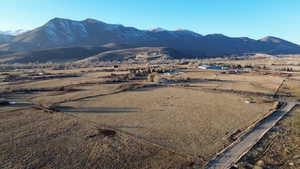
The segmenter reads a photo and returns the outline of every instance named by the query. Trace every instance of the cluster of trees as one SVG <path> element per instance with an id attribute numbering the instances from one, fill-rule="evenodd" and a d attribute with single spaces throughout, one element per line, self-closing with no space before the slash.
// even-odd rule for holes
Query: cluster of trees
<path id="1" fill-rule="evenodd" d="M 280 71 L 294 72 L 293 68 L 285 67 L 286 68 L 281 68 Z"/>

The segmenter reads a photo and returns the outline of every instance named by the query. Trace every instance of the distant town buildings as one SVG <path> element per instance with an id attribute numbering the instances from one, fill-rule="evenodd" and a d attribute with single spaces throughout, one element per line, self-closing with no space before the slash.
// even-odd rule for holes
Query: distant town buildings
<path id="1" fill-rule="evenodd" d="M 228 70 L 231 68 L 227 66 L 217 65 L 201 65 L 197 67 L 200 69 L 204 69 L 219 70 Z"/>

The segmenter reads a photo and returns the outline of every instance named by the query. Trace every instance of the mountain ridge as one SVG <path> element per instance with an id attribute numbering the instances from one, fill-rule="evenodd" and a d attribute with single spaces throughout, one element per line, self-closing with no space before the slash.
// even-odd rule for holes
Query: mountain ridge
<path id="1" fill-rule="evenodd" d="M 5 35 L 7 35 L 16 36 L 21 34 L 27 32 L 27 30 L 19 29 L 15 30 L 11 30 L 1 31 L 0 29 L 0 34 Z"/>
<path id="2" fill-rule="evenodd" d="M 107 44 L 125 44 L 136 47 L 165 47 L 172 48 L 191 57 L 199 58 L 219 57 L 224 56 L 239 55 L 247 53 L 285 54 L 300 54 L 300 46 L 279 38 L 270 36 L 257 40 L 246 37 L 229 37 L 222 34 L 214 34 L 202 35 L 192 31 L 184 29 L 181 29 L 172 31 L 159 28 L 148 30 L 142 30 L 132 27 L 125 26 L 118 24 L 108 24 L 104 22 L 89 18 L 79 21 L 61 18 L 53 18 L 45 24 L 37 28 L 13 37 L 7 41 L 0 43 L 0 51 L 29 51 L 42 50 L 56 48 L 64 48 L 80 46 L 101 46 Z"/>

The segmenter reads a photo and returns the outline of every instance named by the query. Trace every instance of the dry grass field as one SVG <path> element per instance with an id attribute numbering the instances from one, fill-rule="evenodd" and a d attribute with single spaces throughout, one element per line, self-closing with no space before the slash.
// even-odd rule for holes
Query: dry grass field
<path id="1" fill-rule="evenodd" d="M 106 130 L 101 130 L 101 126 L 85 122 L 73 117 L 62 114 L 50 114 L 30 108 L 22 108 L 14 110 L 0 113 L 0 165 L 2 169 L 19 168 L 55 168 L 59 169 L 88 168 L 94 169 L 99 168 L 126 168 L 130 169 L 135 168 L 187 168 L 191 165 L 191 161 L 174 153 L 167 151 L 153 145 L 144 143 L 130 136 L 118 132 L 114 134 Z"/>
<path id="2" fill-rule="evenodd" d="M 284 78 L 285 77 L 277 76 L 272 76 L 272 74 L 266 75 L 265 75 L 261 73 L 252 72 L 248 73 L 228 74 L 222 74 L 218 71 L 203 71 L 198 70 L 191 72 L 187 72 L 186 75 L 187 76 L 196 81 L 201 82 L 202 80 L 202 83 L 195 83 L 191 84 L 191 86 L 196 87 L 202 87 L 204 88 L 215 89 L 232 90 L 249 92 L 256 93 L 272 94 L 280 84 Z"/>
<path id="3" fill-rule="evenodd" d="M 149 88 L 109 95 L 62 104 L 59 108 L 61 111 L 74 114 L 79 117 L 125 131 L 146 139 L 150 141 L 170 148 L 176 151 L 196 156 L 200 156 L 206 160 L 229 143 L 225 138 L 229 133 L 233 133 L 237 129 L 243 129 L 265 114 L 271 106 L 268 104 L 246 104 L 244 98 L 225 93 L 221 94 L 198 91 L 187 89 L 171 88 Z"/>
<path id="4" fill-rule="evenodd" d="M 17 103 L 10 105 L 0 105 L 0 168 L 8 169 L 13 168 L 181 168 L 202 167 L 217 153 L 232 142 L 243 130 L 261 118 L 269 112 L 274 101 L 272 97 L 284 80 L 286 80 L 277 94 L 283 100 L 298 101 L 300 94 L 299 75 L 297 71 L 292 72 L 276 71 L 275 59 L 274 63 L 268 61 L 270 70 L 260 70 L 232 72 L 219 70 L 202 70 L 192 67 L 173 64 L 169 65 L 164 64 L 163 69 L 170 67 L 175 70 L 168 73 L 160 73 L 154 74 L 158 80 L 165 79 L 159 83 L 147 81 L 147 75 L 143 75 L 129 78 L 130 69 L 147 67 L 149 65 L 122 65 L 118 68 L 106 67 L 98 67 L 63 70 L 54 70 L 50 69 L 36 70 L 25 69 L 0 73 L 0 89 L 1 99 Z M 204 62 L 239 64 L 261 64 L 261 58 L 246 60 L 209 60 Z"/>

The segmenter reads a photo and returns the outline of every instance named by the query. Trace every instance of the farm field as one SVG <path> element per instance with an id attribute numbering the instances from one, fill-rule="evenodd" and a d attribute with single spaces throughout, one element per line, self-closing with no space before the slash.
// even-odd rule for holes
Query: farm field
<path id="1" fill-rule="evenodd" d="M 186 168 L 190 166 L 191 162 L 185 158 L 176 154 L 164 150 L 152 145 L 147 144 L 121 133 L 111 134 L 110 131 L 102 130 L 96 125 L 87 123 L 76 118 L 59 114 L 50 114 L 35 109 L 22 107 L 21 109 L 8 111 L 0 113 L 0 165 L 2 169 L 11 168 L 64 168 L 68 169 L 77 168 L 141 168 Z"/>
<path id="2" fill-rule="evenodd" d="M 2 104 L 0 112 L 0 158 L 0 168 L 20 168 L 29 166 L 33 168 L 99 168 L 99 166 L 106 168 L 158 168 L 183 168 L 204 167 L 214 155 L 234 141 L 245 129 L 261 119 L 271 111 L 275 102 L 273 97 L 275 93 L 281 100 L 297 101 L 300 95 L 298 80 L 299 76 L 297 72 L 273 72 L 269 70 L 242 71 L 236 72 L 220 70 L 203 70 L 193 67 L 171 64 L 155 66 L 160 72 L 153 73 L 154 79 L 149 78 L 149 74 L 139 73 L 131 77 L 132 69 L 147 70 L 147 65 L 122 65 L 117 68 L 110 67 L 69 69 L 65 70 L 53 70 L 48 68 L 31 70 L 27 69 L 3 72 L 0 77 L 4 80 L 0 83 L 1 99 L 13 102 L 13 104 Z M 281 89 L 277 92 L 278 87 L 282 85 Z"/>
<path id="3" fill-rule="evenodd" d="M 242 130 L 263 116 L 271 106 L 268 104 L 246 104 L 244 98 L 228 94 L 220 94 L 197 91 L 179 88 L 148 88 L 93 98 L 87 100 L 64 103 L 58 108 L 60 111 L 73 114 L 81 118 L 128 132 L 136 136 L 167 147 L 176 151 L 188 154 L 194 156 L 199 156 L 206 159 L 224 147 L 228 142 L 225 137 L 237 129 Z"/>

